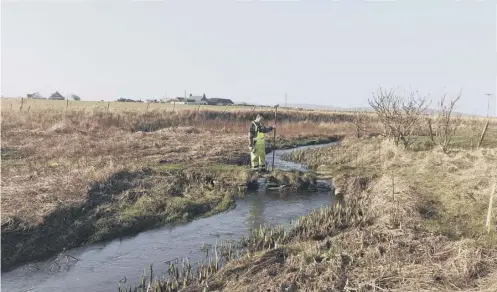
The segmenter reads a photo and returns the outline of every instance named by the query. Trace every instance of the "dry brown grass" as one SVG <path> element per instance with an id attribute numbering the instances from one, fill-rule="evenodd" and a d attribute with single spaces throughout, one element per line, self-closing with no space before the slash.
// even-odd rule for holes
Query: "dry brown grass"
<path id="1" fill-rule="evenodd" d="M 237 152 L 245 152 L 247 141 L 247 121 L 220 120 L 210 119 L 187 112 L 170 116 L 163 116 L 158 112 L 110 112 L 95 110 L 56 111 L 48 110 L 12 114 L 4 111 L 2 118 L 2 140 L 3 158 L 2 169 L 3 213 L 2 220 L 7 220 L 12 215 L 30 216 L 34 218 L 26 221 L 36 223 L 61 202 L 69 204 L 86 199 L 81 194 L 89 182 L 102 181 L 111 174 L 123 170 L 134 170 L 157 163 L 161 160 L 174 163 L 203 160 L 220 161 Z M 337 134 L 337 130 L 330 124 L 322 124 L 318 127 L 313 123 L 284 122 L 278 125 L 278 134 L 279 138 L 317 137 Z M 159 125 L 152 132 L 134 131 L 155 123 Z M 348 130 L 345 126 L 340 126 L 342 133 Z"/>
<path id="2" fill-rule="evenodd" d="M 290 234 L 272 248 L 259 248 L 258 251 L 229 262 L 220 272 L 210 277 L 207 283 L 218 291 L 483 291 L 495 291 L 497 284 L 497 240 L 494 229 L 490 235 L 486 234 L 484 226 L 491 176 L 497 164 L 497 148 L 490 148 L 474 150 L 460 149 L 447 154 L 440 149 L 414 152 L 400 149 L 387 141 L 377 140 L 349 140 L 342 141 L 341 146 L 309 150 L 292 158 L 315 167 L 318 173 L 333 172 L 337 185 L 343 189 L 343 212 L 336 212 L 336 207 L 330 207 L 301 218 Z M 180 291 L 202 291 L 205 283 L 192 286 Z M 494 215 L 493 226 L 497 225 Z M 273 233 L 267 231 L 265 237 Z"/>
<path id="3" fill-rule="evenodd" d="M 2 235 L 12 235 L 8 242 L 2 239 L 2 250 L 9 248 L 2 258 L 2 269 L 29 253 L 33 256 L 33 247 L 48 245 L 61 249 L 66 242 L 82 241 L 79 236 L 64 234 L 56 244 L 35 236 L 38 226 L 53 226 L 53 232 L 63 233 L 56 223 L 63 221 L 67 230 L 74 229 L 69 214 L 83 214 L 82 220 L 98 218 L 91 230 L 97 240 L 122 232 L 114 219 L 128 218 L 139 230 L 145 222 L 156 221 L 160 218 L 181 218 L 198 209 L 205 213 L 218 211 L 230 205 L 230 199 L 216 189 L 204 189 L 210 178 L 204 176 L 194 184 L 197 191 L 178 190 L 180 199 L 170 200 L 171 187 L 184 182 L 172 179 L 177 176 L 191 180 L 199 176 L 190 170 L 200 165 L 232 165 L 224 170 L 223 183 L 235 185 L 247 180 L 243 165 L 247 165 L 247 127 L 254 114 L 246 111 L 225 112 L 186 110 L 174 112 L 159 110 L 136 110 L 76 109 L 60 110 L 31 108 L 30 111 L 2 111 Z M 447 240 L 458 241 L 468 252 L 481 250 L 485 269 L 493 273 L 493 263 L 487 261 L 487 246 L 470 249 L 479 244 L 475 230 L 481 228 L 484 200 L 477 195 L 486 192 L 487 182 L 477 176 L 486 174 L 485 165 L 496 164 L 493 149 L 463 150 L 446 155 L 437 150 L 410 152 L 383 143 L 346 144 L 334 150 L 323 149 L 299 154 L 300 160 L 318 168 L 320 175 L 332 176 L 348 195 L 361 192 L 365 181 L 376 181 L 370 189 L 377 203 L 371 202 L 372 209 L 380 211 L 374 227 L 348 228 L 341 236 L 350 247 L 339 246 L 343 250 L 351 254 L 360 250 L 355 236 L 372 236 L 370 247 L 373 256 L 379 247 L 373 240 L 383 232 L 396 234 L 402 230 L 401 236 L 389 238 L 394 244 L 403 245 L 397 238 L 415 238 L 437 231 L 442 243 L 433 242 L 434 247 L 453 248 Z M 377 257 L 363 264 L 374 271 L 364 273 L 360 269 L 351 274 L 336 270 L 330 259 L 314 264 L 306 254 L 314 250 L 306 246 L 310 240 L 304 232 L 299 238 L 287 243 L 284 251 L 294 264 L 287 271 L 283 265 L 275 276 L 260 262 L 261 271 L 254 269 L 247 275 L 262 275 L 262 271 L 277 280 L 262 277 L 244 289 L 266 287 L 293 282 L 304 290 L 310 287 L 322 288 L 327 279 L 333 279 L 341 288 L 352 286 L 367 290 L 365 282 L 377 279 L 376 286 L 401 291 L 411 286 L 398 284 L 398 274 L 392 275 L 396 265 L 409 263 L 407 256 L 402 258 L 403 249 L 395 250 L 398 261 L 390 266 Z M 280 114 L 277 130 L 279 146 L 303 143 L 310 139 L 336 135 L 349 137 L 357 134 L 352 115 L 321 112 L 288 112 Z M 453 147 L 471 148 L 474 139 L 466 135 L 480 124 L 464 123 Z M 480 263 L 464 262 L 468 265 L 463 272 L 451 271 L 447 279 L 465 278 Z M 222 278 L 227 290 L 243 287 L 241 280 Z M 495 142 L 495 125 L 491 125 L 483 147 L 488 148 Z M 386 268 L 381 275 L 373 274 L 379 270 L 371 268 L 371 262 L 378 262 Z M 201 173 L 217 176 L 219 169 L 199 168 Z M 206 208 L 191 204 L 187 196 L 205 203 Z M 439 217 L 424 218 L 418 210 L 426 210 L 428 214 L 436 213 Z M 391 195 L 390 173 L 394 174 L 395 194 Z M 240 259 L 247 267 L 254 266 L 253 259 Z M 144 217 L 144 211 L 155 213 L 139 222 L 133 220 Z M 319 233 L 319 226 L 308 225 L 308 230 Z M 80 213 L 84 206 L 91 206 L 91 213 Z M 268 125 L 272 124 L 272 111 L 266 114 Z M 435 182 L 444 181 L 443 188 L 432 187 Z M 376 122 L 372 118 L 369 129 L 376 130 Z M 422 231 L 413 227 L 417 221 L 422 223 Z M 442 267 L 449 263 L 438 261 L 433 266 Z M 429 279 L 422 278 L 420 285 L 431 283 Z M 458 187 L 468 191 L 463 197 Z M 455 228 L 448 228 L 449 222 L 455 222 Z M 451 179 L 458 183 L 449 188 Z M 487 288 L 496 283 L 483 283 Z M 469 289 L 476 281 L 471 278 Z M 427 244 L 422 240 L 416 243 L 418 245 Z M 434 198 L 428 195 L 439 192 Z M 414 181 L 417 188 L 411 188 Z"/>
<path id="4" fill-rule="evenodd" d="M 489 174 L 497 163 L 497 128 L 493 122 L 480 149 L 475 149 L 475 142 L 479 137 L 473 133 L 484 125 L 480 120 L 463 120 L 446 152 L 431 143 L 426 125 L 418 125 L 414 139 L 418 141 L 407 149 L 394 146 L 390 141 L 379 139 L 350 139 L 356 132 L 357 123 L 341 123 L 348 138 L 336 147 L 293 152 L 289 157 L 314 169 L 318 176 L 331 177 L 338 188 L 342 190 L 337 198 L 344 202 L 343 207 L 331 207 L 316 212 L 299 220 L 290 233 L 282 233 L 281 229 L 261 229 L 248 239 L 248 253 L 240 259 L 232 260 L 219 272 L 209 271 L 207 280 L 194 278 L 187 280 L 192 284 L 183 291 L 202 291 L 207 286 L 217 291 L 491 291 L 497 284 L 493 276 L 497 274 L 497 245 L 494 236 L 484 234 L 484 226 L 490 179 Z M 374 118 L 368 118 L 366 127 L 361 127 L 359 134 L 376 134 L 381 128 Z M 156 282 L 157 287 L 180 287 L 178 283 Z"/>
<path id="5" fill-rule="evenodd" d="M 115 208 L 119 200 L 109 203 L 106 197 L 92 196 L 92 186 L 96 183 L 112 188 L 121 187 L 124 182 L 110 182 L 119 178 L 121 173 L 137 175 L 145 168 L 157 168 L 180 165 L 183 170 L 187 165 L 199 164 L 203 166 L 227 164 L 240 167 L 240 172 L 248 171 L 247 130 L 253 113 L 228 113 L 208 111 L 184 111 L 172 113 L 159 110 L 137 110 L 75 109 L 61 110 L 32 108 L 29 112 L 4 110 L 2 114 L 2 182 L 2 233 L 12 232 L 12 237 L 26 245 L 35 244 L 50 245 L 50 242 L 34 242 L 29 234 L 35 235 L 37 227 L 46 226 L 53 216 L 65 217 L 69 222 L 73 213 L 86 205 L 103 210 L 99 214 L 126 212 L 133 215 L 141 214 L 143 210 Z M 334 124 L 340 117 L 299 113 L 282 115 L 278 123 L 278 145 L 283 146 L 295 143 L 305 143 L 309 139 L 346 134 L 351 126 L 344 123 Z M 150 179 L 140 180 L 144 183 L 154 185 L 168 180 L 161 173 L 154 172 Z M 241 184 L 247 183 L 246 175 L 237 175 L 238 171 L 228 168 L 224 170 Z M 217 196 L 209 196 L 206 205 L 217 203 L 228 206 L 223 200 L 223 193 L 219 191 Z M 2 237 L 3 247 L 15 243 Z M 135 192 L 136 188 L 150 192 L 148 187 L 133 186 Z M 115 192 L 114 197 L 125 196 L 124 192 Z M 160 197 L 170 197 L 169 191 L 164 191 Z M 220 209 L 210 205 L 205 211 Z M 11 254 L 5 253 L 3 259 L 9 258 Z M 203 182 L 195 186 L 201 190 Z M 324 120 L 319 125 L 314 120 Z M 60 215 L 61 210 L 70 213 Z M 199 196 L 205 192 L 196 192 Z M 103 193 L 110 193 L 111 188 Z M 57 231 L 55 224 L 52 231 Z M 206 169 L 207 174 L 213 172 Z M 2 261 L 4 269 L 6 262 Z M 144 209 L 148 206 L 141 204 Z"/>

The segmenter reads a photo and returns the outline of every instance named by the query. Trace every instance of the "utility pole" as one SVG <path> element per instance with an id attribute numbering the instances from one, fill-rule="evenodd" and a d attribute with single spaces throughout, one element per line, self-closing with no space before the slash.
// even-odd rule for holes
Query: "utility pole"
<path id="1" fill-rule="evenodd" d="M 285 107 L 287 107 L 287 94 L 285 91 Z"/>
<path id="2" fill-rule="evenodd" d="M 495 94 L 491 93 L 487 93 L 485 94 L 487 97 L 487 119 L 489 116 L 489 112 L 490 100 L 490 96 L 492 96 Z"/>

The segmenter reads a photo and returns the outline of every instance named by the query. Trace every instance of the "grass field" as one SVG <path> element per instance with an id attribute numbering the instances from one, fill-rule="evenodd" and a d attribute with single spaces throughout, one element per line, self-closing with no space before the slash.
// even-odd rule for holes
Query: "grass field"
<path id="1" fill-rule="evenodd" d="M 2 269 L 6 269 L 29 258 L 42 258 L 65 247 L 76 246 L 85 242 L 93 242 L 154 227 L 165 223 L 183 221 L 225 210 L 232 206 L 236 194 L 245 190 L 253 179 L 249 171 L 247 130 L 254 114 L 250 112 L 229 112 L 206 110 L 185 110 L 170 112 L 157 109 L 56 108 L 48 106 L 53 101 L 47 101 L 47 107 L 32 107 L 29 111 L 2 107 Z M 312 113 L 281 113 L 277 127 L 277 147 L 290 147 L 324 139 L 330 141 L 353 130 L 350 123 L 333 123 L 344 117 Z M 268 126 L 275 121 L 267 120 Z"/>
<path id="2" fill-rule="evenodd" d="M 217 247 L 211 261 L 203 263 L 195 273 L 174 274 L 168 281 L 156 279 L 152 281 L 144 275 L 143 286 L 168 291 L 200 291 L 204 289 L 219 291 L 424 291 L 497 291 L 497 219 L 494 204 L 489 231 L 486 225 L 489 199 L 497 172 L 497 131 L 492 133 L 486 146 L 477 149 L 469 143 L 460 144 L 466 130 L 458 133 L 460 140 L 451 146 L 451 151 L 446 153 L 437 148 L 402 149 L 390 141 L 376 138 L 361 138 L 347 137 L 338 146 L 294 152 L 286 158 L 301 163 L 314 170 L 318 177 L 333 177 L 339 204 L 319 210 L 300 218 L 287 232 L 281 227 L 262 227 L 238 243 L 223 243 Z M 181 267 L 188 272 L 188 266 Z"/>
<path id="3" fill-rule="evenodd" d="M 154 110 L 154 109 L 167 111 L 182 110 L 206 110 L 215 111 L 238 112 L 244 111 L 247 112 L 274 112 L 273 106 L 242 106 L 238 105 L 226 106 L 200 105 L 186 104 L 158 103 L 151 103 L 104 101 L 96 101 L 52 100 L 29 99 L 25 98 L 1 98 L 1 106 L 3 110 L 10 110 L 15 111 L 20 109 L 25 111 L 33 109 L 95 109 L 103 109 Z M 277 111 L 290 112 L 315 112 L 349 114 L 357 114 L 358 110 L 334 110 L 320 109 L 286 108 L 281 105 Z M 469 119 L 482 120 L 487 117 L 465 115 L 464 118 Z M 490 117 L 491 120 L 497 120 L 497 117 Z M 362 113 L 373 114 L 372 112 L 364 112 Z"/>
<path id="4" fill-rule="evenodd" d="M 262 239 L 260 234 L 253 234 L 252 253 L 232 261 L 197 287 L 205 287 L 205 282 L 221 291 L 277 291 L 288 288 L 297 291 L 497 291 L 497 258 L 496 215 L 491 221 L 491 232 L 487 234 L 486 222 L 487 208 L 497 164 L 497 144 L 477 150 L 458 149 L 447 155 L 438 149 L 412 152 L 402 150 L 386 141 L 350 139 L 342 142 L 340 147 L 310 150 L 294 154 L 292 160 L 302 162 L 315 169 L 319 173 L 332 173 L 343 202 L 342 208 L 330 207 L 301 218 L 291 231 L 284 234 L 266 229 L 262 235 L 273 239 Z M 271 244 L 263 248 L 255 243 L 263 241 Z"/>
<path id="5" fill-rule="evenodd" d="M 456 287 L 468 291 L 476 287 L 491 288 L 496 285 L 489 277 L 496 274 L 492 238 L 481 232 L 492 166 L 495 162 L 495 148 L 497 144 L 497 123 L 491 120 L 481 146 L 477 147 L 484 120 L 467 118 L 462 121 L 446 154 L 427 135 L 425 124 L 419 125 L 417 140 L 410 149 L 398 149 L 376 135 L 381 132 L 381 125 L 372 113 L 367 121 L 367 131 L 358 131 L 354 115 L 345 112 L 278 110 L 276 145 L 280 148 L 306 144 L 321 139 L 345 138 L 342 147 L 296 153 L 290 159 L 303 162 L 316 171 L 316 175 L 330 177 L 343 192 L 345 201 L 356 202 L 342 210 L 328 209 L 302 219 L 292 234 L 276 239 L 281 233 L 269 230 L 255 235 L 249 249 L 252 253 L 228 264 L 224 270 L 196 283 L 201 286 L 208 282 L 227 291 L 253 291 L 254 287 L 277 288 L 286 285 L 303 289 L 324 289 L 328 283 L 335 283 L 332 291 L 342 291 L 347 287 L 361 291 L 380 289 L 394 291 L 420 291 L 431 285 L 451 291 Z M 225 210 L 233 206 L 235 195 L 244 193 L 254 178 L 248 171 L 248 126 L 257 111 L 218 107 L 155 108 L 164 104 L 150 104 L 110 103 L 109 109 L 98 103 L 71 101 L 66 109 L 64 101 L 36 101 L 10 108 L 8 98 L 2 101 L 2 166 L 2 269 L 7 270 L 25 261 L 48 256 L 63 249 L 132 233 L 171 222 L 190 220 Z M 306 184 L 302 174 L 276 173 L 276 179 Z M 409 252 L 431 263 L 424 270 L 419 263 L 412 264 Z M 274 124 L 274 110 L 264 112 L 267 126 Z M 411 272 L 398 269 L 401 265 L 410 265 Z M 449 269 L 445 274 L 436 267 Z M 373 212 L 365 215 L 365 206 Z M 281 255 L 288 260 L 280 264 Z M 271 244 L 259 244 L 268 240 Z"/>
<path id="6" fill-rule="evenodd" d="M 41 109 L 80 109 L 84 108 L 89 109 L 97 108 L 104 109 L 132 109 L 153 110 L 155 109 L 168 111 L 179 110 L 196 110 L 227 111 L 231 112 L 246 111 L 250 112 L 253 111 L 267 111 L 271 112 L 274 111 L 273 106 L 247 106 L 235 105 L 225 106 L 203 105 L 186 104 L 133 102 L 101 101 L 47 100 L 20 98 L 2 98 L 2 108 L 7 109 L 18 110 L 22 107 L 23 110 L 34 109 L 34 108 Z M 309 110 L 290 108 L 284 108 L 280 106 L 279 111 L 316 111 L 314 110 Z"/>

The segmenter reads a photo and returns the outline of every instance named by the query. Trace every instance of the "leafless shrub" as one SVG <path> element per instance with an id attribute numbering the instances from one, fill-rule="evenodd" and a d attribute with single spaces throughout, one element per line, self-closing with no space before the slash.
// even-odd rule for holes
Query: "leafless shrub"
<path id="1" fill-rule="evenodd" d="M 375 111 L 384 129 L 383 136 L 393 139 L 396 145 L 402 143 L 404 147 L 408 148 L 415 140 L 415 134 L 418 129 L 420 122 L 426 111 L 428 103 L 425 97 L 421 97 L 417 92 L 411 92 L 406 98 L 398 94 L 392 89 L 387 91 L 379 87 L 376 93 L 373 93 L 373 97 L 369 99 L 369 104 Z"/>
<path id="2" fill-rule="evenodd" d="M 467 121 L 468 135 L 470 143 L 469 147 L 472 149 L 476 149 L 478 146 L 479 141 L 481 137 L 482 131 L 484 127 L 484 122 L 476 119 L 475 119 L 468 122 Z"/>
<path id="3" fill-rule="evenodd" d="M 455 133 L 461 122 L 461 117 L 454 115 L 453 111 L 457 102 L 461 96 L 460 92 L 457 97 L 449 102 L 446 101 L 446 94 L 443 95 L 439 103 L 439 107 L 434 124 L 433 125 L 431 120 L 432 119 L 428 119 L 431 132 L 433 126 L 436 128 L 434 129 L 438 144 L 441 146 L 444 152 L 447 152 L 449 144 L 450 144 L 453 138 Z M 431 140 L 433 141 L 433 135 Z"/>
<path id="4" fill-rule="evenodd" d="M 356 134 L 357 138 L 361 137 L 361 133 L 363 135 L 367 133 L 368 131 L 368 117 L 367 113 L 359 111 L 357 111 L 354 115 L 354 117 L 353 122 L 356 127 Z"/>
<path id="5" fill-rule="evenodd" d="M 378 136 L 381 131 L 381 126 L 376 116 L 372 112 L 362 111 L 354 111 L 353 116 L 352 122 L 354 125 L 357 138 L 364 137 L 371 137 Z"/>

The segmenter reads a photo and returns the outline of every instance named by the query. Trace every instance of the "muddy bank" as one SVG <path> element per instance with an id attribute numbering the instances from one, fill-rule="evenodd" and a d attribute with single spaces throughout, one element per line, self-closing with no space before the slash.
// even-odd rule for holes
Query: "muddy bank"
<path id="1" fill-rule="evenodd" d="M 243 196 L 246 190 L 256 187 L 257 174 L 251 173 L 246 165 L 215 163 L 208 161 L 203 163 L 163 163 L 134 172 L 125 171 L 114 174 L 105 181 L 97 182 L 88 187 L 85 203 L 74 205 L 60 205 L 55 211 L 46 216 L 41 224 L 27 229 L 21 219 L 16 218 L 2 227 L 2 272 L 8 271 L 26 262 L 42 260 L 63 250 L 91 243 L 109 240 L 117 237 L 135 234 L 141 231 L 164 225 L 190 221 L 201 216 L 209 216 L 229 209 L 234 206 L 235 197 Z M 315 178 L 311 175 L 296 171 L 292 172 L 276 172 L 266 177 L 272 183 L 285 189 L 304 190 L 315 190 Z M 230 154 L 230 158 L 237 154 Z M 244 161 L 241 157 L 237 161 Z"/>

